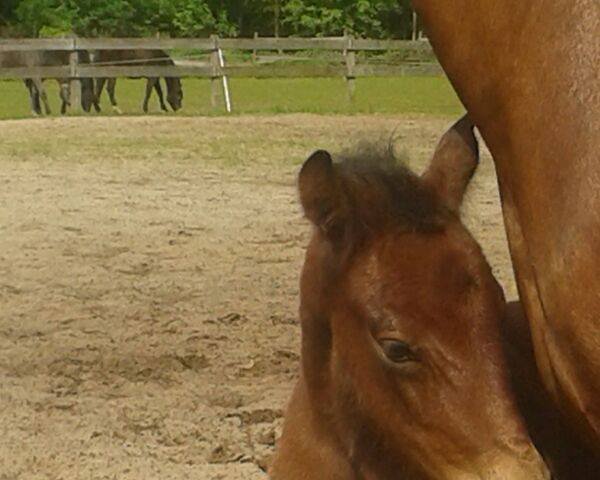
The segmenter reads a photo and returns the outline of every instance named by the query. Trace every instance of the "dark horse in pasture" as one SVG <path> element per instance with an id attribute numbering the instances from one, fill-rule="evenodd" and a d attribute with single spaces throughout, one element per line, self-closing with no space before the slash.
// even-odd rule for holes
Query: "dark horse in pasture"
<path id="1" fill-rule="evenodd" d="M 43 51 L 16 51 L 0 52 L 0 68 L 26 68 L 60 66 L 69 65 L 71 51 Z M 44 78 L 27 78 L 24 81 L 29 93 L 31 108 L 34 115 L 42 115 L 42 103 L 46 114 L 50 114 L 51 110 L 43 83 Z M 81 82 L 81 105 L 84 111 L 89 112 L 94 99 L 93 82 L 91 78 L 83 78 Z M 58 78 L 61 102 L 61 113 L 65 114 L 70 103 L 70 83 L 68 78 Z M 85 51 L 78 51 L 78 63 L 89 63 L 89 54 Z"/>
<path id="2" fill-rule="evenodd" d="M 479 0 L 412 0 L 426 28 L 434 50 L 450 80 L 490 149 L 496 166 L 505 224 L 520 297 L 528 323 L 535 361 L 545 392 L 559 411 L 575 437 L 593 451 L 597 479 L 600 471 L 600 72 L 600 5 L 597 0 Z"/>
<path id="3" fill-rule="evenodd" d="M 111 66 L 139 66 L 143 65 L 166 66 L 175 66 L 174 62 L 164 50 L 100 50 L 92 53 L 93 63 Z M 182 108 L 183 92 L 180 77 L 164 77 L 167 88 L 167 100 L 174 112 Z M 94 107 L 98 113 L 100 109 L 100 99 L 105 83 L 111 104 L 114 110 L 120 113 L 115 96 L 116 78 L 98 78 L 96 82 Z M 144 112 L 148 112 L 148 103 L 153 90 L 156 91 L 162 111 L 167 111 L 162 88 L 158 77 L 147 77 L 146 88 L 142 107 Z"/>
<path id="4" fill-rule="evenodd" d="M 464 117 L 444 135 L 426 172 L 420 178 L 393 161 L 392 155 L 378 155 L 367 151 L 336 164 L 325 150 L 316 152 L 305 163 L 299 175 L 300 199 L 306 215 L 314 226 L 301 277 L 301 374 L 286 413 L 283 432 L 269 473 L 274 480 L 540 480 L 549 478 L 548 469 L 530 439 L 511 386 L 500 326 L 506 313 L 504 296 L 478 244 L 460 221 L 459 210 L 464 193 L 478 163 L 478 148 L 469 119 Z"/>

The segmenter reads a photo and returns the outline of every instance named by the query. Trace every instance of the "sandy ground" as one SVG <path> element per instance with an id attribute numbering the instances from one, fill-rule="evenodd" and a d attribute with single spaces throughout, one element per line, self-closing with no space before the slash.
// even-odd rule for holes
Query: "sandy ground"
<path id="1" fill-rule="evenodd" d="M 260 466 L 267 462 L 280 428 L 282 412 L 297 374 L 299 337 L 297 317 L 299 271 L 310 230 L 299 209 L 294 183 L 299 164 L 315 147 L 337 149 L 355 138 L 394 135 L 416 169 L 421 170 L 449 120 L 423 117 L 332 117 L 294 115 L 271 117 L 198 118 L 105 118 L 30 120 L 0 123 L 0 479 L 265 479 Z M 485 155 L 466 202 L 465 215 L 510 297 L 514 291 L 490 156 Z"/>

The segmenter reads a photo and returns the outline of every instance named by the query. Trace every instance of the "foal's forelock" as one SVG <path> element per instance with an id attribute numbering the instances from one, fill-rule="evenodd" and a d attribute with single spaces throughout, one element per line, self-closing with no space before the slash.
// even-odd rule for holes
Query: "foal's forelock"
<path id="1" fill-rule="evenodd" d="M 318 151 L 306 162 L 300 175 L 300 192 L 306 215 L 315 225 L 337 260 L 336 266 L 348 259 L 369 240 L 389 231 L 430 233 L 442 231 L 449 212 L 439 200 L 434 190 L 396 158 L 390 148 L 371 143 L 363 143 L 351 153 L 347 151 L 337 157 L 335 162 L 327 152 Z"/>
<path id="2" fill-rule="evenodd" d="M 373 232 L 384 228 L 397 227 L 413 231 L 425 232 L 438 229 L 442 217 L 443 208 L 433 192 L 424 183 L 421 179 L 396 158 L 391 147 L 374 144 L 363 143 L 353 152 L 346 152 L 339 156 L 337 167 L 342 188 L 350 199 L 351 213 L 356 220 Z"/>

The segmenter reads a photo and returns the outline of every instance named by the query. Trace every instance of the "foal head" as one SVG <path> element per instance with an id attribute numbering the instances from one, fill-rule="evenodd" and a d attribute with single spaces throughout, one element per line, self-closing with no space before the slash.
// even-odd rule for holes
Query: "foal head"
<path id="1" fill-rule="evenodd" d="M 547 476 L 545 467 L 529 439 L 508 386 L 498 327 L 504 312 L 504 297 L 480 248 L 460 221 L 458 209 L 478 160 L 477 145 L 469 119 L 463 118 L 443 137 L 426 172 L 420 178 L 402 166 L 395 165 L 391 154 L 367 154 L 335 163 L 326 151 L 317 151 L 305 162 L 299 177 L 300 198 L 306 215 L 316 228 L 307 251 L 301 284 L 302 358 L 304 379 L 312 402 L 360 479 L 541 479 Z"/>

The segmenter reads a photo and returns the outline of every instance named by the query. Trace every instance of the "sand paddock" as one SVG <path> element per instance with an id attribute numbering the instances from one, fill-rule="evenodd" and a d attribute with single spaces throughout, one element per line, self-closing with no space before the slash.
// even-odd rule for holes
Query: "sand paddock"
<path id="1" fill-rule="evenodd" d="M 260 467 L 267 461 L 279 432 L 283 409 L 297 374 L 299 338 L 297 316 L 299 271 L 310 228 L 299 210 L 294 183 L 299 165 L 314 148 L 340 149 L 353 138 L 388 136 L 394 129 L 399 148 L 406 151 L 414 168 L 422 170 L 438 138 L 453 119 L 425 117 L 288 115 L 221 118 L 68 118 L 0 122 L 0 451 L 0 479 L 265 479 Z M 464 215 L 482 245 L 509 298 L 515 295 L 491 160 L 486 153 L 470 190 Z"/>

